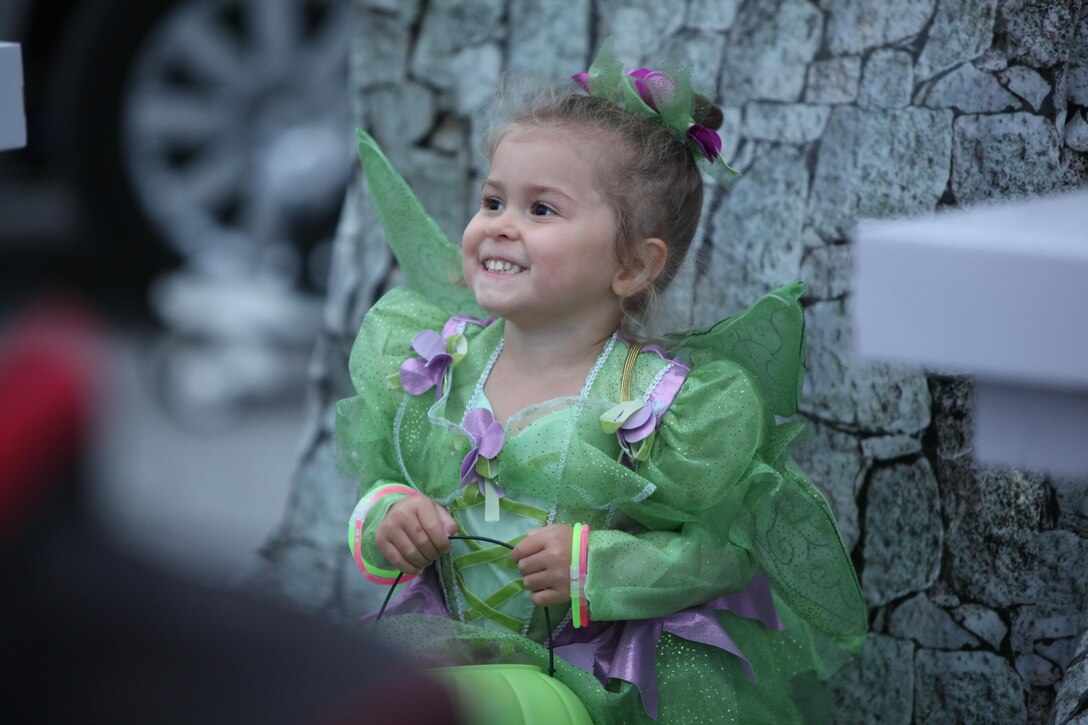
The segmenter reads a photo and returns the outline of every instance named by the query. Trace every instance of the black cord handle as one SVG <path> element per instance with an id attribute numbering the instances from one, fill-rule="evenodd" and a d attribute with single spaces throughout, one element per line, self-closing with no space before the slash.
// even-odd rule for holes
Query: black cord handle
<path id="1" fill-rule="evenodd" d="M 554 647 L 552 639 L 552 628 L 549 609 L 545 606 L 543 607 L 546 627 L 549 658 L 548 675 L 554 677 L 555 672 L 554 661 Z M 484 536 L 450 535 L 449 540 L 470 540 L 481 541 L 505 547 L 512 550 L 514 546 L 502 541 Z M 375 624 L 381 620 L 390 601 L 394 590 L 405 573 L 399 572 L 389 590 L 375 619 Z"/>

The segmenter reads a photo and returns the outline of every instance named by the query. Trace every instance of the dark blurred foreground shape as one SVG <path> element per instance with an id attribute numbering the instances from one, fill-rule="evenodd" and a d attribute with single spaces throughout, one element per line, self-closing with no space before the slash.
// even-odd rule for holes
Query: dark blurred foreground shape
<path id="1" fill-rule="evenodd" d="M 4 684 L 0 704 L 0 722 L 65 722 L 155 723 L 168 722 L 339 723 L 454 723 L 449 694 L 390 654 L 342 628 L 243 594 L 198 585 L 166 574 L 117 552 L 84 513 L 80 485 L 81 451 L 93 407 L 97 364 L 95 319 L 77 305 L 51 303 L 19 317 L 0 332 L 0 494 L 0 676 Z"/>

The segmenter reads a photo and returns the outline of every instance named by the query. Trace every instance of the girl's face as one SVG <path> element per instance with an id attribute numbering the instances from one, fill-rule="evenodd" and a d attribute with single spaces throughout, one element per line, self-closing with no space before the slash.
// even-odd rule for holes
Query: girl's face
<path id="1" fill-rule="evenodd" d="M 495 150 L 481 196 L 481 207 L 465 229 L 461 245 L 464 277 L 481 308 L 519 325 L 558 325 L 590 315 L 614 315 L 618 325 L 621 300 L 612 289 L 621 268 L 615 253 L 616 221 L 614 211 L 596 185 L 600 144 L 591 144 L 583 131 L 529 128 L 514 128 L 503 136 Z"/>

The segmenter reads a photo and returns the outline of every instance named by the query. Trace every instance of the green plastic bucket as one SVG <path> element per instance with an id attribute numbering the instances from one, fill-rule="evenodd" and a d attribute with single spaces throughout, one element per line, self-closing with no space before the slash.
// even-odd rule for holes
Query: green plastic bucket
<path id="1" fill-rule="evenodd" d="M 438 679 L 451 688 L 469 725 L 593 725 L 588 713 L 580 700 L 566 685 L 547 675 L 534 665 L 509 665 L 498 664 L 450 667 L 433 670 Z"/>

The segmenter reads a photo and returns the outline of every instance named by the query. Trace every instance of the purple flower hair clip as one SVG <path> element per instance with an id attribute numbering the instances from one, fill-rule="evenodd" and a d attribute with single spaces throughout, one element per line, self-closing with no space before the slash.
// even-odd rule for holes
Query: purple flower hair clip
<path id="1" fill-rule="evenodd" d="M 419 395 L 434 387 L 436 398 L 441 397 L 450 365 L 458 364 L 467 352 L 467 342 L 463 334 L 456 333 L 445 337 L 432 330 L 424 330 L 413 337 L 411 347 L 419 357 L 408 358 L 401 366 L 397 380 L 402 388 L 411 395 Z"/>
<path id="2" fill-rule="evenodd" d="M 503 489 L 493 482 L 498 474 L 499 467 L 496 458 L 505 441 L 505 431 L 503 425 L 494 419 L 492 412 L 485 408 L 474 408 L 466 414 L 463 425 L 475 445 L 463 459 L 460 470 L 460 487 L 463 488 L 474 481 L 485 500 L 485 521 L 496 521 L 499 517 L 499 507 L 498 500 L 505 496 Z"/>
<path id="3" fill-rule="evenodd" d="M 739 173 L 729 166 L 721 156 L 723 144 L 720 136 L 713 128 L 697 123 L 693 117 L 693 107 L 702 102 L 692 88 L 689 71 L 682 67 L 677 67 L 675 75 L 648 68 L 625 69 L 613 55 L 611 39 L 606 39 L 589 70 L 572 75 L 573 81 L 590 95 L 612 102 L 622 108 L 659 123 L 672 132 L 678 140 L 685 142 L 695 157 L 701 155 L 709 164 L 708 172 L 728 190 Z"/>

